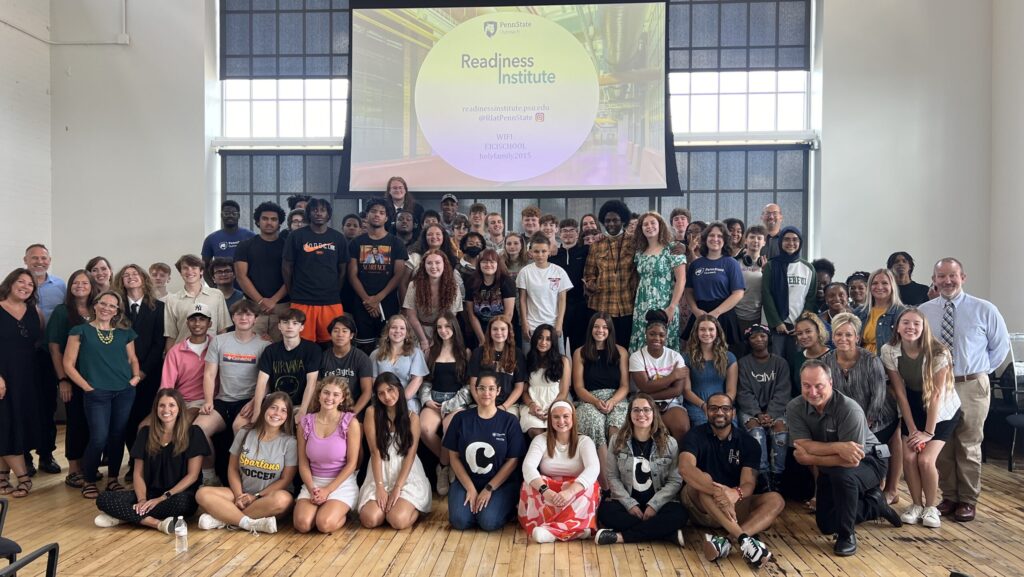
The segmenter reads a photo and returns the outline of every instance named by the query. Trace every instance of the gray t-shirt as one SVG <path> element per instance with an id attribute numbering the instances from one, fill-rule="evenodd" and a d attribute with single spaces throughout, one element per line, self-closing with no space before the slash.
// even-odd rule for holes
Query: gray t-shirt
<path id="1" fill-rule="evenodd" d="M 879 444 L 877 437 L 869 430 L 863 411 L 856 401 L 833 389 L 833 397 L 827 402 L 823 412 L 819 414 L 802 396 L 795 397 L 787 404 L 786 419 L 789 429 L 791 447 L 798 440 L 808 439 L 813 441 L 827 443 L 854 441 L 862 445 L 865 454 L 873 454 L 875 445 Z"/>
<path id="2" fill-rule="evenodd" d="M 218 364 L 219 391 L 216 398 L 228 402 L 248 400 L 253 397 L 258 373 L 258 360 L 263 351 L 270 343 L 262 338 L 256 337 L 244 343 L 237 339 L 233 331 L 213 337 L 207 351 L 206 362 Z"/>
<path id="3" fill-rule="evenodd" d="M 236 435 L 229 452 L 238 457 L 241 480 L 244 492 L 252 495 L 263 490 L 280 478 L 285 467 L 297 466 L 297 444 L 294 436 L 280 434 L 271 441 L 260 441 L 258 433 L 253 429 L 243 428 Z"/>

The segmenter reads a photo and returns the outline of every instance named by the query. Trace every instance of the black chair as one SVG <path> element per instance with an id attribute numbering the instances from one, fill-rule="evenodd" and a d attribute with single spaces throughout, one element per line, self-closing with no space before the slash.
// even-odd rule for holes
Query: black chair
<path id="1" fill-rule="evenodd" d="M 1009 427 L 1010 441 L 1007 463 L 1009 471 L 1014 471 L 1014 455 L 1016 447 L 1018 429 L 1024 429 L 1024 376 L 1017 376 L 1015 368 L 1015 358 L 1012 348 L 1005 362 L 995 371 L 990 374 L 991 399 L 989 411 L 989 416 L 997 415 L 1004 418 L 992 422 L 993 426 L 1004 421 Z M 987 456 L 983 443 L 983 459 Z"/>
<path id="2" fill-rule="evenodd" d="M 36 550 L 24 557 L 20 560 L 0 570 L 0 577 L 15 577 L 17 572 L 25 567 L 43 555 L 47 555 L 47 562 L 46 577 L 53 577 L 57 575 L 57 569 L 59 554 L 59 547 L 58 543 L 51 543 Z"/>
<path id="3" fill-rule="evenodd" d="M 14 541 L 3 537 L 2 535 L 8 507 L 8 500 L 5 498 L 0 498 L 0 557 L 7 559 L 9 564 L 14 564 L 18 555 L 22 552 L 21 547 Z"/>

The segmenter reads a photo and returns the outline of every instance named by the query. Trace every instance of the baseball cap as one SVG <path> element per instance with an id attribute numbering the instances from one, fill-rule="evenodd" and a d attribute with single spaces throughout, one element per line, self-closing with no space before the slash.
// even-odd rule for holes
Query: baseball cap
<path id="1" fill-rule="evenodd" d="M 451 193 L 445 193 L 441 198 L 441 203 L 442 203 L 448 200 L 454 201 L 454 202 L 458 203 L 458 199 L 457 199 L 456 195 L 455 195 Z"/>
<path id="2" fill-rule="evenodd" d="M 209 307 L 205 304 L 201 303 L 196 303 L 188 316 L 189 319 L 193 316 L 200 315 L 212 320 L 212 314 Z"/>
<path id="3" fill-rule="evenodd" d="M 744 331 L 744 339 L 749 339 L 754 333 L 760 333 L 771 336 L 771 331 L 767 326 L 760 324 L 754 324 Z"/>

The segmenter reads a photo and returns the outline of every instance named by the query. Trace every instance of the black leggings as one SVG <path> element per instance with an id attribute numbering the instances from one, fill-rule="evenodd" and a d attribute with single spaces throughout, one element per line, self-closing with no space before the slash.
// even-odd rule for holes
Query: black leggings
<path id="1" fill-rule="evenodd" d="M 99 510 L 111 516 L 126 522 L 139 523 L 144 517 L 137 514 L 132 506 L 138 502 L 134 491 L 125 490 L 123 491 L 107 491 L 100 494 L 96 502 Z M 159 521 L 169 517 L 175 517 L 180 516 L 188 518 L 195 514 L 198 508 L 194 492 L 186 491 L 175 495 L 154 507 L 147 515 Z"/>
<path id="2" fill-rule="evenodd" d="M 618 531 L 622 535 L 624 542 L 629 543 L 646 542 L 664 540 L 675 542 L 677 530 L 685 526 L 688 519 L 688 513 L 679 501 L 671 501 L 664 504 L 653 518 L 646 520 L 640 519 L 631 514 L 618 500 L 608 500 L 601 503 L 598 509 L 598 521 L 604 527 Z"/>

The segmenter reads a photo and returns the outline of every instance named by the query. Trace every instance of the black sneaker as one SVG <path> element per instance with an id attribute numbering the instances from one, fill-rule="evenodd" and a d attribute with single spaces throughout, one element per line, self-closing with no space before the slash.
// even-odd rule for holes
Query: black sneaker
<path id="1" fill-rule="evenodd" d="M 857 540 L 855 535 L 853 534 L 846 537 L 839 537 L 834 545 L 834 553 L 838 556 L 845 557 L 854 555 L 857 551 Z"/>
<path id="2" fill-rule="evenodd" d="M 756 538 L 748 536 L 740 539 L 740 549 L 744 557 L 749 563 L 758 565 L 771 559 L 772 554 L 765 545 Z"/>
<path id="3" fill-rule="evenodd" d="M 865 497 L 875 502 L 879 513 L 879 517 L 883 518 L 887 521 L 894 527 L 902 527 L 903 523 L 898 513 L 890 506 L 881 490 L 876 487 L 865 493 Z"/>
<path id="4" fill-rule="evenodd" d="M 595 543 L 599 545 L 608 545 L 617 543 L 618 537 L 618 533 L 611 529 L 599 529 L 595 536 Z"/>
<path id="5" fill-rule="evenodd" d="M 59 474 L 62 469 L 52 455 L 44 455 L 39 457 L 39 469 L 49 474 Z"/>

